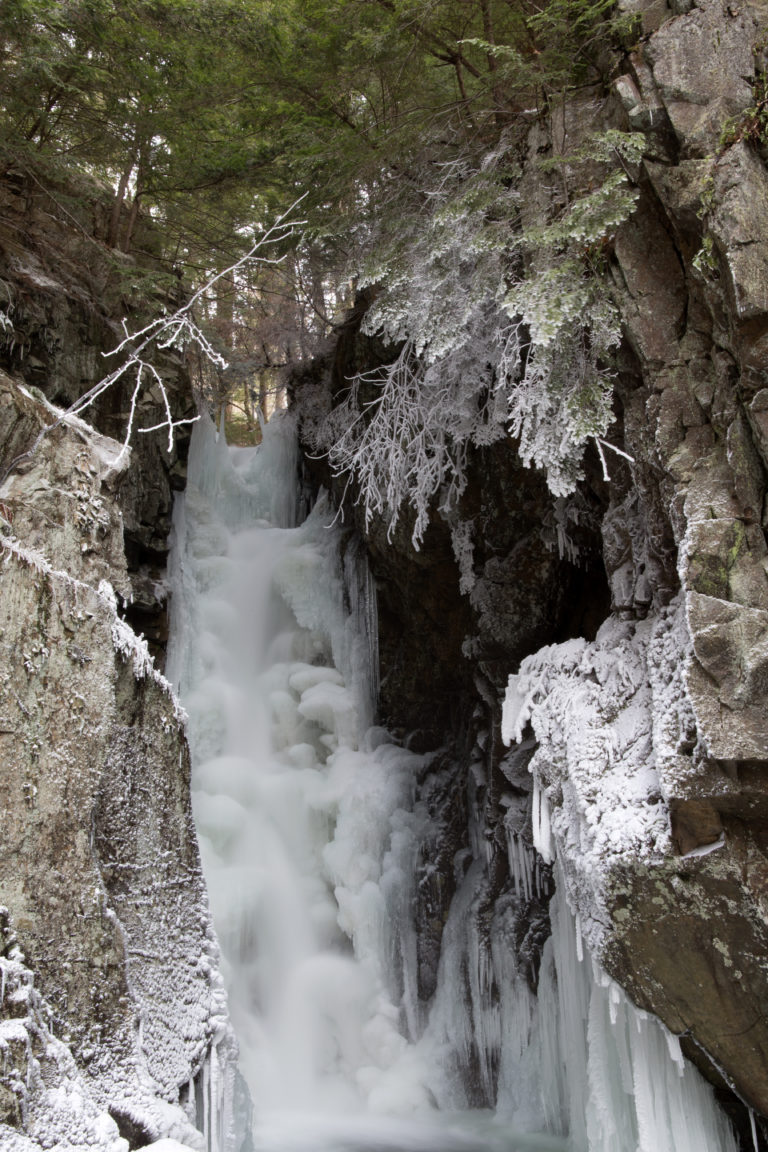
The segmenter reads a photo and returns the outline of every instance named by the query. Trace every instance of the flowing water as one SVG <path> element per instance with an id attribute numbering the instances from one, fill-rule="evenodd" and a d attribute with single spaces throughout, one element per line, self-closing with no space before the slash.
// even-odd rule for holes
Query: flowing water
<path id="1" fill-rule="evenodd" d="M 426 761 L 395 744 L 372 721 L 376 682 L 375 590 L 361 556 L 345 548 L 323 500 L 296 526 L 296 454 L 290 417 L 273 419 L 260 449 L 228 449 L 207 420 L 194 430 L 187 492 L 176 508 L 173 577 L 173 631 L 169 667 L 189 716 L 195 817 L 242 1067 L 254 1104 L 253 1147 L 264 1152 L 517 1152 L 536 1149 L 581 1152 L 733 1152 L 735 1144 L 706 1087 L 661 1026 L 640 1014 L 578 949 L 571 917 L 556 895 L 552 905 L 553 935 L 545 950 L 538 1000 L 518 973 L 500 913 L 480 940 L 471 908 L 485 881 L 479 832 L 472 862 L 464 868 L 444 931 L 435 995 L 427 1005 L 417 998 L 414 871 L 430 820 L 414 789 Z M 517 849 L 509 854 L 515 892 L 535 884 L 536 866 Z M 211 1152 L 231 1152 L 225 1136 L 209 1123 Z M 495 1110 L 467 1108 L 478 1092 Z"/>

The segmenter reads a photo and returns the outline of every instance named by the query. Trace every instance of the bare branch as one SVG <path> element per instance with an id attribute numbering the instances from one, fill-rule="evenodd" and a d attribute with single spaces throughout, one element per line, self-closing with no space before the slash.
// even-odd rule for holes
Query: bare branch
<path id="1" fill-rule="evenodd" d="M 30 448 L 12 460 L 0 477 L 1 484 L 17 466 L 35 455 L 44 437 L 65 422 L 68 417 L 78 415 L 88 408 L 129 371 L 136 373 L 123 445 L 111 468 L 116 468 L 126 455 L 134 429 L 136 409 L 143 382 L 148 378 L 158 384 L 167 418 L 152 428 L 138 429 L 143 433 L 168 428 L 168 451 L 173 449 L 175 429 L 197 418 L 173 420 L 168 394 L 161 376 L 151 360 L 154 353 L 175 346 L 196 345 L 207 359 L 222 370 L 228 366 L 226 360 L 212 345 L 195 320 L 193 313 L 196 304 L 222 279 L 229 278 L 251 263 L 279 265 L 285 256 L 274 258 L 262 254 L 265 249 L 273 248 L 293 237 L 307 221 L 292 219 L 293 213 L 305 197 L 306 192 L 258 236 L 247 253 L 209 279 L 193 293 L 189 300 L 170 316 L 158 316 L 138 331 L 130 332 L 124 318 L 122 324 L 125 336 L 113 349 L 102 354 L 106 359 L 128 352 L 126 361 L 100 380 L 57 417 L 52 423 L 43 427 Z"/>

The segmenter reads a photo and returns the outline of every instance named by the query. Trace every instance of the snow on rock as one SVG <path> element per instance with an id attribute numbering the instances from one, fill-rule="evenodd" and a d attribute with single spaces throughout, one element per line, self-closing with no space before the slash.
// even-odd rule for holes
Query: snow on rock
<path id="1" fill-rule="evenodd" d="M 38 575 L 47 577 L 53 582 L 59 582 L 89 599 L 93 598 L 94 591 L 111 616 L 111 630 L 112 642 L 115 652 L 132 664 L 135 676 L 139 679 L 149 676 L 168 695 L 175 718 L 182 724 L 186 717 L 176 698 L 171 684 L 157 669 L 143 636 L 137 636 L 129 624 L 119 615 L 118 598 L 112 585 L 106 580 L 101 580 L 96 591 L 90 584 L 77 580 L 67 571 L 55 568 L 41 552 L 22 545 L 17 538 L 0 532 L 0 546 L 3 562 L 7 563 L 11 557 L 33 570 Z"/>
<path id="2" fill-rule="evenodd" d="M 144 1146 L 138 1152 L 169 1152 L 196 1152 L 191 1149 L 189 1145 L 182 1144 L 175 1140 L 165 1138 Z"/>
<path id="3" fill-rule="evenodd" d="M 531 724 L 539 746 L 529 765 L 535 779 L 534 806 L 534 834 L 538 850 L 549 863 L 556 852 L 562 864 L 570 902 L 579 913 L 587 939 L 596 947 L 607 924 L 599 880 L 623 862 L 660 859 L 669 849 L 669 818 L 656 761 L 654 726 L 660 733 L 674 708 L 666 698 L 660 674 L 653 678 L 648 674 L 672 609 L 645 621 L 607 620 L 592 644 L 580 638 L 544 648 L 523 661 L 518 674 L 510 677 L 504 706 L 503 727 L 505 742 L 520 741 L 526 725 Z"/>
<path id="4" fill-rule="evenodd" d="M 25 962 L 9 924 L 7 908 L 0 910 L 0 1129 L 0 1146 L 10 1152 L 35 1152 L 39 1149 L 54 1147 L 61 1152 L 128 1152 L 128 1143 L 120 1135 L 114 1119 L 98 1104 L 66 1045 L 54 1036 L 51 1029 L 52 1009 L 35 989 L 33 974 Z"/>
<path id="5" fill-rule="evenodd" d="M 768 1099 L 763 1036 L 755 1025 L 753 1005 L 764 997 L 766 940 L 762 857 L 756 849 L 748 819 L 761 810 L 763 782 L 755 771 L 713 758 L 709 732 L 699 723 L 702 697 L 696 697 L 697 639 L 690 626 L 689 595 L 684 590 L 665 607 L 638 621 L 608 618 L 594 641 L 576 640 L 546 648 L 525 660 L 506 691 L 505 726 L 506 739 L 519 739 L 529 723 L 539 747 L 529 763 L 536 782 L 534 832 L 540 853 L 556 855 L 565 896 L 575 917 L 577 934 L 635 1004 L 652 1010 L 673 1034 L 684 1038 L 686 1056 L 724 1070 L 743 1099 L 763 1112 Z M 753 739 L 749 709 L 744 707 L 746 741 Z"/>

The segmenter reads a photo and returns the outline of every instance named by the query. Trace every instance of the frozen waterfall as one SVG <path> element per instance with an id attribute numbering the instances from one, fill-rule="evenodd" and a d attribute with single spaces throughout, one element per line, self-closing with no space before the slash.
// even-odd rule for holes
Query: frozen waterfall
<path id="1" fill-rule="evenodd" d="M 486 882 L 481 836 L 471 834 L 442 940 L 435 995 L 425 1004 L 418 996 L 414 874 L 431 819 L 416 787 L 430 769 L 429 761 L 394 744 L 372 721 L 376 683 L 375 590 L 362 560 L 347 546 L 343 559 L 331 512 L 321 500 L 301 526 L 295 526 L 296 453 L 291 418 L 283 413 L 269 424 L 260 449 L 228 449 L 207 419 L 194 430 L 187 491 L 176 507 L 173 571 L 173 629 L 169 668 L 189 715 L 195 814 L 232 1017 L 254 1106 L 253 1146 L 264 1152 L 362 1150 L 424 1152 L 543 1149 L 579 1152 L 734 1152 L 735 1144 L 704 1083 L 659 1024 L 637 1012 L 578 948 L 572 918 L 557 895 L 552 902 L 553 934 L 545 949 L 537 998 L 518 971 L 506 928 L 507 911 L 538 882 L 536 858 L 510 841 L 511 888 L 482 935 L 475 909 Z M 495 1109 L 471 1111 L 470 1080 Z M 225 1137 L 211 1137 L 211 1152 L 236 1152 Z"/>

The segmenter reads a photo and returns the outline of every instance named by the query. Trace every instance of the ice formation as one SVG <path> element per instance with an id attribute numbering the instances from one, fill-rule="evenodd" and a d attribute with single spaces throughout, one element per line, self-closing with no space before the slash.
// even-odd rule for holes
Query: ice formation
<path id="1" fill-rule="evenodd" d="M 560 830 L 539 780 L 534 824 L 537 855 L 520 832 L 526 815 L 510 798 L 505 827 L 512 885 L 500 897 L 490 884 L 481 805 L 482 764 L 468 767 L 469 843 L 454 861 L 458 886 L 443 930 L 435 995 L 425 1004 L 417 992 L 416 864 L 424 859 L 432 819 L 424 796 L 436 767 L 370 726 L 375 690 L 375 614 L 370 577 L 349 548 L 340 560 L 340 536 L 322 499 L 299 527 L 294 508 L 295 447 L 289 415 L 271 422 L 259 450 L 229 450 L 206 420 L 194 430 L 187 494 L 176 510 L 173 641 L 169 669 L 189 713 L 195 811 L 243 1069 L 254 1102 L 254 1142 L 261 1152 L 375 1147 L 405 1152 L 542 1149 L 582 1152 L 734 1152 L 735 1145 L 705 1083 L 683 1060 L 675 1040 L 655 1021 L 638 1012 L 596 966 L 566 905 L 562 876 L 551 906 L 553 934 L 545 949 L 537 998 L 520 970 L 511 937 L 520 902 L 545 889 L 542 859 L 554 859 Z M 569 701 L 548 672 L 553 701 L 545 722 L 556 726 L 556 707 L 581 710 L 585 751 L 610 744 L 615 771 L 592 790 L 592 807 L 584 812 L 584 867 L 626 844 L 644 852 L 664 831 L 654 810 L 635 812 L 622 763 L 647 737 L 640 723 L 612 726 L 598 693 Z M 631 720 L 634 697 L 645 691 L 629 637 L 622 632 L 591 651 L 578 640 L 560 654 L 564 663 L 590 662 L 595 681 L 623 694 Z M 506 735 L 514 734 L 531 711 L 541 662 L 527 667 L 505 714 Z M 623 644 L 627 652 L 620 677 L 611 666 L 610 651 Z"/>
<path id="2" fill-rule="evenodd" d="M 54 1147 L 62 1152 L 128 1152 L 128 1142 L 121 1138 L 113 1117 L 97 1105 L 67 1046 L 52 1034 L 52 1010 L 34 987 L 34 978 L 18 945 L 12 945 L 0 959 L 0 1009 L 6 1018 L 0 1019 L 0 1065 L 14 1094 L 18 1111 L 23 1119 L 26 1136 L 3 1124 L 0 1138 L 4 1152 L 36 1152 L 39 1147 Z M 0 907 L 0 921 L 7 923 L 7 909 Z"/>
<path id="3" fill-rule="evenodd" d="M 570 1147 L 597 1152 L 735 1152 L 738 1147 L 729 1124 L 716 1105 L 711 1088 L 682 1054 L 677 1038 L 653 1017 L 638 1010 L 591 957 L 564 899 L 564 879 L 559 875 L 556 895 L 549 906 L 553 933 L 545 948 L 540 979 L 537 1046 L 540 1072 L 549 1086 L 544 1098 L 548 1129 L 558 1131 L 566 1117 Z"/>
<path id="4" fill-rule="evenodd" d="M 641 621 L 608 618 L 592 643 L 578 638 L 546 647 L 523 661 L 518 673 L 510 676 L 503 709 L 502 736 L 507 745 L 520 741 L 530 724 L 538 746 L 529 766 L 533 779 L 533 837 L 536 848 L 547 862 L 554 860 L 557 847 L 569 905 L 578 912 L 584 933 L 593 951 L 598 953 L 611 921 L 601 902 L 613 869 L 662 862 L 671 851 L 669 804 L 696 770 L 696 759 L 680 753 L 697 728 L 686 684 L 691 645 L 683 596 L 678 596 L 665 608 Z M 690 850 L 689 856 L 702 856 L 723 847 L 723 837 Z"/>

